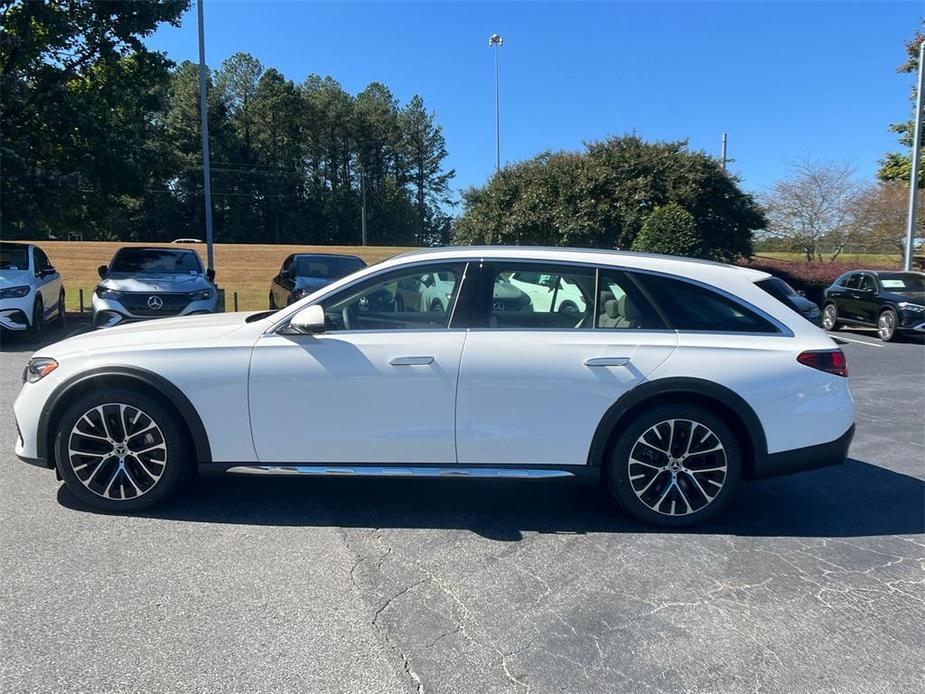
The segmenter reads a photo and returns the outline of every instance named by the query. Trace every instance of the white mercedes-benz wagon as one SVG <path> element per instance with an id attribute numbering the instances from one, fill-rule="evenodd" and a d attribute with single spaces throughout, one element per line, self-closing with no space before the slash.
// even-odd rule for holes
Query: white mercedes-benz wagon
<path id="1" fill-rule="evenodd" d="M 846 457 L 855 425 L 845 359 L 830 337 L 755 284 L 768 275 L 740 267 L 670 257 L 572 249 L 467 247 L 416 251 L 358 271 L 277 312 L 223 314 L 167 319 L 79 335 L 41 349 L 29 362 L 14 410 L 20 434 L 15 453 L 25 461 L 55 469 L 76 498 L 98 509 L 134 511 L 162 501 L 194 473 L 539 479 L 586 476 L 602 482 L 626 511 L 643 520 L 672 526 L 696 522 L 719 512 L 741 482 L 838 463 Z"/>

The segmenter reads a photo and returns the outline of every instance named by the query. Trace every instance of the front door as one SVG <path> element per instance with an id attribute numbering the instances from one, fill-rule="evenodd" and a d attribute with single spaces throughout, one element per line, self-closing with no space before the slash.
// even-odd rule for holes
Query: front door
<path id="1" fill-rule="evenodd" d="M 249 380 L 249 400 L 253 437 L 258 460 L 269 463 L 455 463 L 454 416 L 458 367 L 467 332 L 450 328 L 451 311 L 421 311 L 421 301 L 409 306 L 396 300 L 398 286 L 426 288 L 421 279 L 437 267 L 433 266 L 395 271 L 345 287 L 321 302 L 326 314 L 328 330 L 318 335 L 268 334 L 259 340 L 253 352 Z M 446 297 L 451 308 L 463 283 L 464 265 L 438 266 L 453 278 Z"/>
<path id="2" fill-rule="evenodd" d="M 587 462 L 591 440 L 602 417 L 620 396 L 640 383 L 671 355 L 677 344 L 677 333 L 666 328 L 635 284 L 619 271 L 601 270 L 599 280 L 595 268 L 496 262 L 484 266 L 474 308 L 474 326 L 468 337 L 461 365 L 457 406 L 457 449 L 459 464 L 581 465 Z M 508 289 L 533 277 L 541 277 L 545 289 L 540 299 L 502 302 L 492 298 L 504 287 Z M 545 296 L 567 291 L 575 292 L 568 310 Z"/>

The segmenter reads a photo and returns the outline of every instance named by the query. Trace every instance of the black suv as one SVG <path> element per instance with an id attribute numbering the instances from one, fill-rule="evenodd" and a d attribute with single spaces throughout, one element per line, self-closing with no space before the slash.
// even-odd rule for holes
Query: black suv
<path id="1" fill-rule="evenodd" d="M 900 332 L 925 334 L 925 273 L 869 270 L 858 270 L 841 275 L 824 293 L 823 326 L 826 330 L 835 330 L 842 324 L 860 325 L 876 327 L 880 338 L 885 341 L 891 341 Z"/>

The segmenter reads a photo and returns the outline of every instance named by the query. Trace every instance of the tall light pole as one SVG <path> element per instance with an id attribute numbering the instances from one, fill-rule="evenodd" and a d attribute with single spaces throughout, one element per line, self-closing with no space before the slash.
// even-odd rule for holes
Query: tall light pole
<path id="1" fill-rule="evenodd" d="M 207 253 L 207 268 L 214 270 L 211 189 L 210 162 L 208 126 L 207 95 L 207 69 L 205 59 L 204 28 L 203 0 L 198 0 L 199 77 L 202 149 L 203 159 L 204 194 Z"/>
<path id="2" fill-rule="evenodd" d="M 916 99 L 916 110 L 914 122 L 914 133 L 911 158 L 910 187 L 904 265 L 906 272 L 911 270 L 916 225 L 920 158 L 922 132 L 923 98 L 925 90 L 925 40 L 920 44 L 918 56 L 918 79 Z"/>
<path id="3" fill-rule="evenodd" d="M 489 48 L 495 48 L 496 95 L 496 171 L 500 171 L 500 70 L 499 66 L 500 56 L 500 49 L 503 45 L 503 38 L 497 33 L 490 36 L 488 44 Z"/>

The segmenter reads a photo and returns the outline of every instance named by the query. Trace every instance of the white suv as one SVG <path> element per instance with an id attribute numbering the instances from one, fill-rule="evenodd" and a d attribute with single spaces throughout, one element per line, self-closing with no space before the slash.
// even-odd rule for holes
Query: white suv
<path id="1" fill-rule="evenodd" d="M 339 280 L 287 308 L 273 312 L 168 319 L 77 336 L 43 349 L 30 360 L 14 410 L 21 436 L 15 453 L 29 462 L 56 469 L 74 495 L 95 508 L 129 511 L 152 505 L 176 490 L 189 473 L 310 476 L 471 477 L 534 479 L 577 476 L 602 481 L 628 512 L 654 524 L 685 525 L 714 515 L 728 500 L 740 482 L 837 463 L 845 459 L 855 425 L 844 356 L 830 337 L 755 284 L 767 274 L 738 267 L 659 256 L 584 250 L 494 247 L 427 250 L 393 258 Z M 581 296 L 576 311 L 559 311 L 555 301 L 516 311 L 496 297 L 512 276 L 529 272 L 557 277 Z M 395 300 L 394 286 L 422 294 Z M 446 305 L 432 302 L 436 277 Z"/>
<path id="2" fill-rule="evenodd" d="M 65 294 L 60 273 L 52 266 L 46 254 L 36 245 L 4 242 L 0 244 L 0 328 L 13 332 L 31 331 L 38 334 L 48 322 L 55 320 L 63 323 L 65 316 Z"/>

